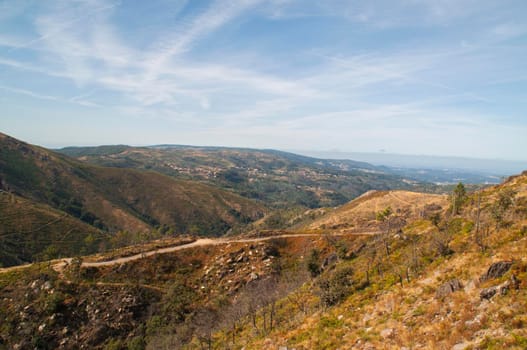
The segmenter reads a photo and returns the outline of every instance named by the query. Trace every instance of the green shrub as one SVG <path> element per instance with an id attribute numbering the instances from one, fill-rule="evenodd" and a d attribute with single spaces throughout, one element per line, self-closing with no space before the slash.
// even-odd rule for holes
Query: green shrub
<path id="1" fill-rule="evenodd" d="M 164 325 L 164 323 L 162 319 L 159 315 L 154 315 L 147 321 L 146 326 L 146 334 L 150 336 L 159 333 L 159 331 Z"/>
<path id="2" fill-rule="evenodd" d="M 307 262 L 307 268 L 310 274 L 313 278 L 317 276 L 321 273 L 320 256 L 320 252 L 316 249 L 312 249 L 309 255 Z"/>
<path id="3" fill-rule="evenodd" d="M 130 350 L 144 350 L 146 345 L 146 344 L 143 337 L 139 336 L 137 337 L 135 337 L 128 341 L 127 345 L 127 349 Z"/>
<path id="4" fill-rule="evenodd" d="M 341 267 L 322 276 L 321 276 L 317 284 L 319 290 L 319 294 L 321 302 L 325 307 L 336 305 L 350 295 L 353 290 L 353 270 L 349 267 Z"/>
<path id="5" fill-rule="evenodd" d="M 122 341 L 118 339 L 110 339 L 106 344 L 104 348 L 104 350 L 122 350 L 124 349 L 124 345 Z"/>

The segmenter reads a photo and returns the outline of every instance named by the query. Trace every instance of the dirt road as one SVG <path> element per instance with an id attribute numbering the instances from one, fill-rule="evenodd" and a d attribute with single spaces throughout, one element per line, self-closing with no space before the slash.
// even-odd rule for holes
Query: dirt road
<path id="1" fill-rule="evenodd" d="M 280 235 L 257 238 L 235 239 L 218 238 L 214 239 L 207 238 L 197 239 L 196 241 L 182 245 L 156 249 L 125 257 L 117 258 L 112 260 L 95 262 L 83 262 L 81 267 L 92 267 L 109 266 L 117 264 L 121 264 L 148 257 L 153 255 L 169 253 L 182 250 L 211 245 L 217 245 L 233 243 L 249 243 L 260 242 L 280 238 L 303 237 L 324 237 L 320 234 L 283 234 L 285 235 Z M 72 258 L 63 258 L 65 259 L 54 260 L 49 262 L 56 271 L 61 272 L 67 265 L 71 263 Z M 352 235 L 356 236 L 369 235 L 374 235 L 380 233 L 375 231 L 376 232 L 344 233 L 340 233 L 330 234 L 333 236 L 339 236 Z M 0 269 L 0 273 L 3 273 L 32 266 L 32 264 L 23 265 Z"/>

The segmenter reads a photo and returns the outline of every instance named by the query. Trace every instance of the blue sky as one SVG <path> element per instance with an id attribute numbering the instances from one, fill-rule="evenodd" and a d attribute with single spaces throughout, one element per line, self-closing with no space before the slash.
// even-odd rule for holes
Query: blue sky
<path id="1" fill-rule="evenodd" d="M 375 152 L 381 150 L 393 153 L 438 155 L 527 160 L 527 5 L 525 1 L 450 0 L 352 1 L 340 0 L 138 1 L 88 0 L 79 1 L 0 0 L 0 131 L 32 143 L 51 147 L 124 143 L 138 145 L 167 143 L 307 150 L 339 150 L 345 152 Z"/>

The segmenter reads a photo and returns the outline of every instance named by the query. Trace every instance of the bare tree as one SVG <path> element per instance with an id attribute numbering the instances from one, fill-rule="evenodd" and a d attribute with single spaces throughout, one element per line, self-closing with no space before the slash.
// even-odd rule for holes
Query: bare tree
<path id="1" fill-rule="evenodd" d="M 387 257 L 389 257 L 391 252 L 390 246 L 390 242 L 393 235 L 397 233 L 402 233 L 402 229 L 406 223 L 405 218 L 391 214 L 383 217 L 380 227 L 381 231 L 378 237 L 381 243 Z"/>
<path id="2" fill-rule="evenodd" d="M 371 243 L 366 246 L 365 257 L 366 255 L 366 263 L 365 272 L 366 282 L 369 286 L 370 282 L 370 273 L 377 259 L 377 249 L 375 242 L 376 243 L 377 242 L 373 241 Z"/>
<path id="3" fill-rule="evenodd" d="M 462 221 L 459 219 L 453 219 L 448 222 L 442 227 L 440 227 L 438 231 L 432 235 L 431 240 L 432 247 L 439 255 L 444 256 L 452 254 L 452 249 L 450 248 L 450 244 L 453 238 L 454 234 L 458 233 L 461 229 Z"/>
<path id="4" fill-rule="evenodd" d="M 404 259 L 403 265 L 401 268 L 400 266 L 399 277 L 401 281 L 403 273 L 408 284 L 411 280 L 410 276 L 413 271 L 414 275 L 419 270 L 420 266 L 420 260 L 421 252 L 418 245 L 419 237 L 416 235 L 409 235 L 407 239 L 408 239 L 409 243 L 404 253 L 403 259 Z"/>
<path id="5" fill-rule="evenodd" d="M 288 301 L 295 306 L 296 309 L 303 314 L 306 315 L 308 311 L 310 296 L 311 298 L 311 292 L 305 287 L 305 283 L 309 280 L 310 276 L 306 270 L 298 268 L 284 275 L 281 280 L 285 283 L 285 292 L 287 296 Z"/>
<path id="6" fill-rule="evenodd" d="M 218 311 L 211 307 L 205 307 L 196 311 L 192 318 L 192 323 L 194 327 L 194 333 L 198 340 L 202 350 L 211 350 L 212 346 L 213 334 L 218 327 L 220 317 L 219 316 Z"/>
<path id="7" fill-rule="evenodd" d="M 222 320 L 221 322 L 222 328 L 228 329 L 231 334 L 231 339 L 233 346 L 236 342 L 236 340 L 238 325 L 247 314 L 247 305 L 244 299 L 238 296 L 233 301 L 226 310 L 222 311 Z"/>

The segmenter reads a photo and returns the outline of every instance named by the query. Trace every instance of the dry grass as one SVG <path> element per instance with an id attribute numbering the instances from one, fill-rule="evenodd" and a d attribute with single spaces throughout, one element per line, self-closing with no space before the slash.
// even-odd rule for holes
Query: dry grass
<path id="1" fill-rule="evenodd" d="M 428 194 L 405 191 L 383 191 L 381 192 L 371 192 L 325 215 L 308 225 L 308 229 L 322 229 L 334 231 L 354 231 L 358 232 L 363 231 L 370 231 L 378 229 L 378 224 L 375 214 L 389 207 L 395 213 L 408 219 L 414 219 L 423 217 L 426 213 L 426 207 L 432 205 L 437 205 L 445 209 L 448 204 L 447 197 L 443 195 Z"/>

